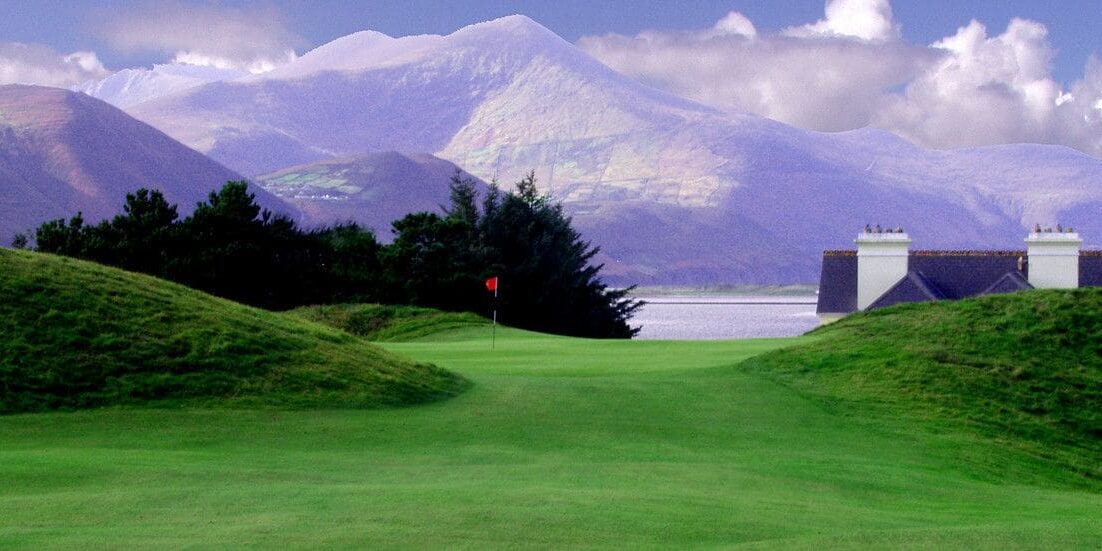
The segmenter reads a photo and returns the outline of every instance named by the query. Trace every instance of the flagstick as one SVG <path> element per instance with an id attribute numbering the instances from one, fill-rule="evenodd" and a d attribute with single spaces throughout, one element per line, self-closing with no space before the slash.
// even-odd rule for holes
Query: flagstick
<path id="1" fill-rule="evenodd" d="M 494 292 L 494 296 L 495 300 L 494 302 L 493 319 L 492 332 L 491 351 L 494 351 L 496 342 L 496 330 L 497 308 L 497 300 L 498 294 L 497 285 L 495 285 Z"/>

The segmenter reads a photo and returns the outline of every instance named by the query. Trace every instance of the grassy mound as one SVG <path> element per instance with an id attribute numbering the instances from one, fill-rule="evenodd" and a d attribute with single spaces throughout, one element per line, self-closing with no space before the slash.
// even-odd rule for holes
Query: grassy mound
<path id="1" fill-rule="evenodd" d="M 404 343 L 383 343 L 386 349 L 459 372 L 474 383 L 462 396 L 426 407 L 359 410 L 98 409 L 73 413 L 0 416 L 0 548 L 138 548 L 155 547 L 572 549 L 581 548 L 684 549 L 1097 549 L 1102 547 L 1102 490 L 1053 482 L 1051 474 L 1068 477 L 1063 467 L 999 445 L 959 424 L 852 415 L 738 364 L 747 358 L 816 338 L 718 341 L 579 340 L 500 328 L 492 351 L 487 326 L 474 326 Z M 961 456 L 988 458 L 981 466 Z"/>
<path id="2" fill-rule="evenodd" d="M 366 407 L 413 404 L 456 394 L 466 385 L 464 379 L 431 365 L 411 362 L 342 332 L 290 316 L 250 308 L 154 278 L 66 258 L 0 249 L 0 413 L 147 403 L 265 405 L 285 407 Z"/>
<path id="3" fill-rule="evenodd" d="M 410 306 L 398 306 L 371 304 L 347 304 L 304 307 L 290 312 L 307 320 L 318 322 L 373 341 L 390 342 L 404 342 L 447 331 L 487 325 L 489 321 L 472 313 L 445 312 L 433 309 Z"/>
<path id="4" fill-rule="evenodd" d="M 775 375 L 806 393 L 843 405 L 860 402 L 893 414 L 963 421 L 984 435 L 1051 460 L 1058 461 L 1091 478 L 1102 478 L 1102 288 L 1065 291 L 1034 291 L 959 301 L 907 305 L 854 315 L 813 332 L 818 338 L 806 344 L 756 358 L 748 364 Z"/>

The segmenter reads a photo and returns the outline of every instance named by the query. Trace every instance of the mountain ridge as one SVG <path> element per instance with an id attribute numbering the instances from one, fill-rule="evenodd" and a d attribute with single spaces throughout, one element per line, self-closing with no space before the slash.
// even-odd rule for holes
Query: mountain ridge
<path id="1" fill-rule="evenodd" d="M 1101 198 L 1102 162 L 1038 145 L 945 151 L 926 150 L 881 130 L 867 129 L 831 134 L 802 130 L 750 114 L 726 113 L 656 90 L 613 71 L 527 17 L 515 16 L 463 28 L 450 35 L 392 38 L 376 33 L 337 39 L 268 74 L 229 83 L 210 84 L 134 106 L 130 112 L 230 166 L 252 175 L 332 157 L 390 150 L 431 152 L 482 179 L 510 183 L 534 169 L 541 189 L 562 203 L 587 238 L 602 246 L 606 265 L 617 283 L 789 283 L 815 280 L 820 250 L 845 244 L 867 223 L 905 226 L 923 248 L 1000 247 L 1019 242 L 1033 223 L 1076 225 L 1091 243 L 1102 243 L 1102 223 L 1088 215 Z M 648 241 L 625 229 L 658 224 Z M 345 58 L 346 68 L 324 66 L 328 58 Z"/>

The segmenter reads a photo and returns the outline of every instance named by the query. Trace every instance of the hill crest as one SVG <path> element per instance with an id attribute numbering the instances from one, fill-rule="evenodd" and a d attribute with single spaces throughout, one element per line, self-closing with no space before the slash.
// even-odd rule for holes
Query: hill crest
<path id="1" fill-rule="evenodd" d="M 410 405 L 452 396 L 466 388 L 466 380 L 428 364 L 415 363 L 385 351 L 348 334 L 291 315 L 264 311 L 215 297 L 173 283 L 88 262 L 45 254 L 0 249 L 0 291 L 6 299 L 0 303 L 0 382 L 0 413 L 128 405 L 185 405 L 302 408 L 353 408 Z"/>

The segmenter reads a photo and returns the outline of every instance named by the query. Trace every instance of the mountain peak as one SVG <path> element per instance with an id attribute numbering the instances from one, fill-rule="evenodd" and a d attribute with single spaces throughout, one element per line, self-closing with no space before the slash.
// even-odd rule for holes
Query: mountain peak
<path id="1" fill-rule="evenodd" d="M 67 97 L 71 93 L 63 89 L 35 85 L 9 84 L 0 86 L 0 112 L 4 111 L 2 106 L 17 102 L 21 105 L 35 106 L 44 105 L 57 105 L 63 103 Z M 3 116 L 11 123 L 15 117 L 27 114 L 28 110 L 9 110 Z"/>
<path id="2" fill-rule="evenodd" d="M 489 21 L 470 25 L 460 29 L 445 38 L 451 43 L 474 44 L 483 47 L 502 46 L 506 44 L 515 47 L 522 44 L 525 50 L 553 51 L 565 49 L 573 51 L 575 47 L 555 33 L 527 16 L 517 14 L 503 17 Z"/>
<path id="3" fill-rule="evenodd" d="M 394 67 L 447 57 L 448 52 L 478 50 L 522 60 L 538 53 L 560 58 L 571 57 L 581 62 L 596 63 L 570 43 L 525 15 L 511 15 L 505 17 L 464 27 L 448 35 L 414 35 L 395 38 L 375 31 L 365 30 L 341 37 L 318 47 L 292 62 L 267 73 L 250 77 L 250 81 L 295 78 L 331 71 L 360 72 Z"/>
<path id="4" fill-rule="evenodd" d="M 525 15 L 515 14 L 472 25 L 463 28 L 456 32 L 461 32 L 466 29 L 492 29 L 498 32 L 507 32 L 520 35 L 537 35 L 546 36 L 551 35 L 557 37 L 559 36 L 539 23 Z"/>
<path id="5" fill-rule="evenodd" d="M 396 40 L 395 38 L 380 32 L 372 30 L 363 30 L 347 35 L 335 39 L 323 46 L 338 46 L 343 49 L 367 49 Z"/>
<path id="6" fill-rule="evenodd" d="M 369 30 L 364 30 L 335 39 L 308 52 L 296 60 L 270 72 L 250 77 L 250 81 L 258 81 L 285 78 L 297 78 L 325 71 L 362 71 L 400 65 L 423 57 L 442 40 L 441 36 L 429 35 L 411 36 L 395 38 L 380 32 Z"/>
<path id="7" fill-rule="evenodd" d="M 30 85 L 2 85 L 0 89 L 0 127 L 11 126 L 38 131 L 56 132 L 87 111 L 91 112 L 109 110 L 109 106 L 86 95 L 59 88 Z"/>

